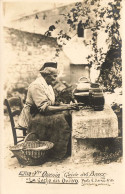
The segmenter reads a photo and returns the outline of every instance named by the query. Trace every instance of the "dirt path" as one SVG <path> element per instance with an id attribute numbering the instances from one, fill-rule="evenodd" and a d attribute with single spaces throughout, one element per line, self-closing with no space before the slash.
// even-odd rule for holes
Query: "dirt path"
<path id="1" fill-rule="evenodd" d="M 21 166 L 18 162 L 16 158 L 11 158 L 13 154 L 9 150 L 9 145 L 13 145 L 13 141 L 10 124 L 8 117 L 5 117 L 4 136 L 5 147 L 4 148 L 4 166 L 2 175 L 3 179 L 2 183 L 4 191 L 2 194 L 23 194 L 21 193 L 27 194 L 42 193 L 46 193 L 48 190 L 48 193 L 54 193 L 58 191 L 58 190 L 63 191 L 68 194 L 74 192 L 83 193 L 83 186 L 84 188 L 84 193 L 93 193 L 96 189 L 96 194 L 103 192 L 104 188 L 111 193 L 113 188 L 113 194 L 118 194 L 116 193 L 125 194 L 122 192 L 123 186 L 123 166 L 121 161 L 123 157 L 118 157 L 117 162 L 109 161 L 109 164 L 103 163 L 73 163 L 70 157 L 63 160 L 50 162 L 46 162 L 45 164 L 38 166 Z M 30 175 L 29 177 L 21 176 L 22 173 L 36 173 L 40 173 L 44 174 L 44 178 L 48 181 L 49 180 L 54 181 L 58 181 L 59 185 L 55 184 L 50 184 L 47 182 L 44 184 L 26 184 L 30 179 Z M 86 177 L 91 175 L 93 176 L 92 180 L 100 181 L 105 179 L 107 182 L 102 184 L 96 182 L 96 183 L 91 182 L 89 183 L 83 182 L 89 180 L 89 177 L 87 180 Z M 51 176 L 55 176 L 59 175 L 60 178 L 53 179 Z M 98 176 L 100 173 L 105 175 L 105 178 Z M 79 184 L 72 184 L 71 181 L 77 181 Z M 63 184 L 65 183 L 69 181 L 70 182 L 66 185 Z M 67 176 L 71 176 L 73 178 L 68 178 Z M 82 178 L 78 176 L 83 176 Z M 120 190 L 121 188 L 121 192 L 119 192 Z M 40 176 L 39 179 L 40 181 Z M 33 179 L 36 180 L 38 179 Z"/>
<path id="2" fill-rule="evenodd" d="M 95 160 L 94 161 L 96 162 L 92 163 L 84 163 L 85 166 L 101 165 L 108 164 L 106 163 L 112 164 L 112 162 L 115 162 L 120 163 L 122 159 L 122 147 L 121 138 L 119 141 L 119 139 L 117 140 L 101 140 L 101 142 L 98 140 L 92 140 L 95 142 L 92 142 L 94 145 L 98 150 L 98 152 L 95 152 L 93 156 Z M 5 144 L 4 154 L 5 164 L 7 168 L 12 169 L 20 168 L 20 165 L 15 157 L 13 158 L 12 159 L 13 154 L 12 153 L 9 149 L 10 146 L 13 145 L 13 140 L 9 118 L 8 116 L 5 117 L 4 132 L 4 140 Z M 48 162 L 42 165 L 42 167 L 50 167 L 55 165 L 56 167 L 69 168 L 67 167 L 71 168 L 71 167 L 75 168 L 76 165 L 83 166 L 83 165 L 83 164 L 79 164 L 76 161 L 76 164 L 73 164 L 72 159 L 71 157 L 66 158 L 66 159 L 58 161 Z M 35 169 L 40 167 L 38 167 L 36 165 Z M 26 167 L 29 168 L 30 170 L 30 167 Z"/>

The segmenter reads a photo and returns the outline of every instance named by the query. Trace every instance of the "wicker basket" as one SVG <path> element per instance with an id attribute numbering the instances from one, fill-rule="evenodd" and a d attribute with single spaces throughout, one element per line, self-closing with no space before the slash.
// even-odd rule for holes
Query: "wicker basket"
<path id="1" fill-rule="evenodd" d="M 38 141 L 40 140 L 34 141 L 29 141 L 27 140 L 30 135 L 33 134 L 35 134 L 37 138 L 38 136 L 37 134 L 32 132 L 33 133 L 29 133 L 25 138 L 23 143 L 13 146 L 10 147 L 10 149 L 16 157 L 21 165 L 26 165 L 31 166 L 40 165 L 47 161 L 48 157 L 47 156 L 49 152 L 49 150 L 53 148 L 54 144 L 52 142 L 46 141 Z"/>

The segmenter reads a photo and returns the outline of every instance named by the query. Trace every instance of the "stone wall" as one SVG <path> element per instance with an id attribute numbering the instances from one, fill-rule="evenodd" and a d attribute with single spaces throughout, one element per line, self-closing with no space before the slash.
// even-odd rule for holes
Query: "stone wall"
<path id="1" fill-rule="evenodd" d="M 58 64 L 58 69 L 63 72 L 63 65 L 69 63 L 69 62 L 65 55 L 64 55 L 62 51 L 60 52 L 60 56 L 56 56 L 57 54 L 57 49 L 59 49 L 58 45 L 55 38 L 49 37 L 43 36 L 45 35 L 31 33 L 18 30 L 11 28 L 4 28 L 4 56 L 5 78 L 5 94 L 9 91 L 14 91 L 12 90 L 18 88 L 23 88 L 27 89 L 28 85 L 36 78 L 39 72 L 38 70 L 42 67 L 43 63 L 49 61 L 56 61 Z"/>

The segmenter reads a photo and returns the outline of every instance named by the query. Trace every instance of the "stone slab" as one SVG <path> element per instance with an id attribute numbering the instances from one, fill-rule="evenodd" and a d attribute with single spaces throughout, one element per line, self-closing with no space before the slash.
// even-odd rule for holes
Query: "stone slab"
<path id="1" fill-rule="evenodd" d="M 78 139 L 72 138 L 72 148 L 71 159 L 73 163 L 94 163 L 94 159 L 93 156 L 94 152 L 97 152 L 97 149 L 91 146 L 91 145 L 88 141 L 87 143 L 87 139 Z"/>
<path id="2" fill-rule="evenodd" d="M 78 138 L 82 139 L 89 138 L 104 138 L 117 137 L 118 135 L 118 120 L 116 115 L 111 108 L 107 105 L 106 104 L 103 111 L 95 111 L 91 108 L 89 109 L 85 109 L 78 111 L 74 111 L 72 114 L 72 138 Z"/>

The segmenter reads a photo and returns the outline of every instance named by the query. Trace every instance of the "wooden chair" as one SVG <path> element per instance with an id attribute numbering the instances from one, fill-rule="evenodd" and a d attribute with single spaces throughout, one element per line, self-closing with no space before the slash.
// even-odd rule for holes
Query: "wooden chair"
<path id="1" fill-rule="evenodd" d="M 26 128 L 21 127 L 18 125 L 16 126 L 15 118 L 19 119 L 18 118 L 18 117 L 20 114 L 23 107 L 23 105 L 22 101 L 20 97 L 12 97 L 8 99 L 5 99 L 4 103 L 7 107 L 8 112 L 10 119 L 12 131 L 14 141 L 14 145 L 16 145 L 18 143 L 23 141 L 25 136 L 26 136 Z M 23 134 L 22 136 L 18 136 L 17 134 L 17 130 L 22 130 Z M 18 140 L 19 139 L 21 140 Z"/>

